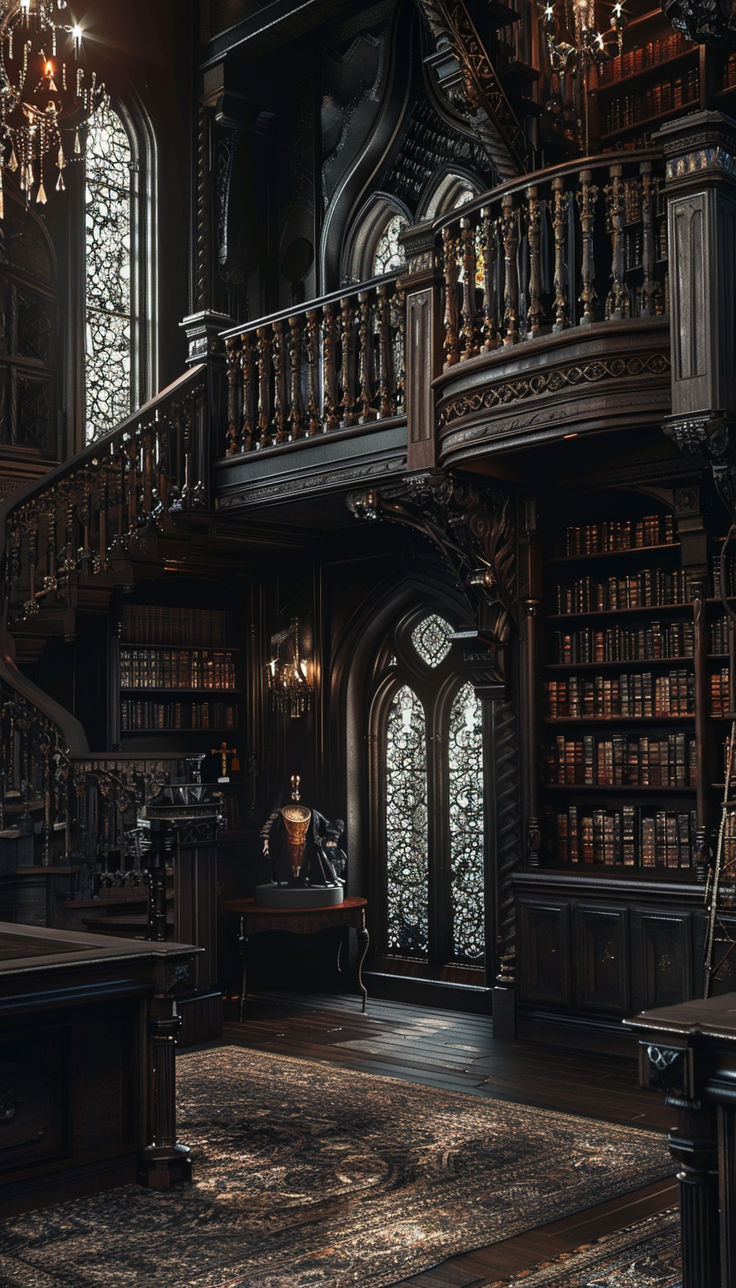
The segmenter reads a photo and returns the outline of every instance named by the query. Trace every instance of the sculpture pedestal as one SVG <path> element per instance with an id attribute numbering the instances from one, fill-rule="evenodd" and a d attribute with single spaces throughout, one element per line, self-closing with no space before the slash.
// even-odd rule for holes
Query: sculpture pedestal
<path id="1" fill-rule="evenodd" d="M 256 886 L 255 899 L 258 906 L 274 908 L 307 909 L 340 905 L 344 898 L 344 888 L 340 886 L 307 886 L 303 887 L 266 883 Z"/>

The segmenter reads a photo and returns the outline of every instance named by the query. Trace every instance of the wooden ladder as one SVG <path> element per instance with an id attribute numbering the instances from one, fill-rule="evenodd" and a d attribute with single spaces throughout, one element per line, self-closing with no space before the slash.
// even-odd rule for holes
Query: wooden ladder
<path id="1" fill-rule="evenodd" d="M 736 909 L 736 845 L 726 846 L 726 842 L 735 838 L 727 835 L 729 816 L 736 815 L 736 799 L 731 796 L 733 772 L 736 761 L 736 718 L 732 718 L 725 756 L 725 778 L 714 865 L 709 871 L 705 895 L 707 918 L 704 971 L 704 997 L 710 996 L 713 981 L 736 949 L 736 925 L 733 930 L 726 925 L 721 915 L 724 909 Z M 714 964 L 714 950 L 717 944 L 724 946 L 724 950 Z"/>

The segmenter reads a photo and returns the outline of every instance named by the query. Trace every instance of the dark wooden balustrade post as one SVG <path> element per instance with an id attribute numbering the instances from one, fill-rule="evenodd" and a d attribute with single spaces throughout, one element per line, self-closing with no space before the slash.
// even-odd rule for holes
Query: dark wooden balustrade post
<path id="1" fill-rule="evenodd" d="M 149 1027 L 148 1142 L 139 1157 L 138 1177 L 142 1184 L 155 1189 L 167 1189 L 178 1183 L 189 1183 L 192 1175 L 192 1162 L 189 1148 L 177 1141 L 176 1110 L 176 1041 L 182 1022 L 177 1009 L 175 993 L 196 949 L 183 950 L 179 961 L 166 959 L 156 965 L 154 995 L 149 1005 Z"/>
<path id="2" fill-rule="evenodd" d="M 287 385 L 286 362 L 286 344 L 284 332 L 284 323 L 280 320 L 275 320 L 272 326 L 272 332 L 271 353 L 274 377 L 274 432 L 271 442 L 277 446 L 286 441 L 287 435 L 286 423 L 287 419 Z"/>
<path id="3" fill-rule="evenodd" d="M 456 234 L 450 227 L 445 227 L 442 234 L 443 241 L 444 292 L 445 296 L 444 330 L 445 368 L 455 365 L 460 359 L 460 325 L 457 293 L 459 277 L 457 252 L 458 246 Z"/>
<path id="4" fill-rule="evenodd" d="M 241 337 L 242 412 L 242 426 L 241 449 L 245 452 L 252 450 L 256 426 L 256 414 L 255 410 L 256 394 L 256 366 L 254 338 L 252 332 L 244 332 Z"/>
<path id="5" fill-rule="evenodd" d="M 461 334 L 462 345 L 461 356 L 463 360 L 473 357 L 479 352 L 476 302 L 476 231 L 474 223 L 468 217 L 462 217 L 460 221 L 460 238 L 463 274 L 462 285 Z"/>
<path id="6" fill-rule="evenodd" d="M 306 333 L 305 340 L 307 393 L 306 404 L 306 434 L 310 437 L 316 435 L 321 429 L 320 412 L 319 375 L 319 310 L 311 309 L 306 312 Z"/>
<path id="7" fill-rule="evenodd" d="M 527 236 L 529 251 L 529 302 L 527 314 L 528 335 L 533 338 L 539 334 L 543 315 L 542 302 L 541 249 L 541 205 L 538 193 L 538 187 L 535 183 L 527 188 L 526 214 L 527 224 Z"/>
<path id="8" fill-rule="evenodd" d="M 258 403 L 257 426 L 258 445 L 262 447 L 269 444 L 271 437 L 271 376 L 272 372 L 271 357 L 271 334 L 269 326 L 260 326 L 257 331 L 258 389 Z"/>
<path id="9" fill-rule="evenodd" d="M 332 303 L 328 302 L 324 305 L 322 358 L 323 368 L 323 399 L 322 428 L 326 433 L 339 426 L 337 379 L 337 324 L 336 311 Z"/>
<path id="10" fill-rule="evenodd" d="M 359 423 L 363 424 L 377 419 L 377 409 L 373 406 L 374 394 L 373 319 L 375 295 L 369 291 L 361 291 L 358 296 L 359 307 L 358 312 L 358 347 Z"/>
<path id="11" fill-rule="evenodd" d="M 288 348 L 289 364 L 289 403 L 290 439 L 300 439 L 304 432 L 304 409 L 302 393 L 303 362 L 302 317 L 298 315 L 288 318 L 289 334 Z"/>
<path id="12" fill-rule="evenodd" d="M 506 193 L 502 201 L 501 227 L 504 249 L 504 328 L 503 343 L 506 347 L 515 345 L 519 339 L 519 287 L 517 254 L 519 243 L 519 232 L 518 213 L 514 205 L 513 195 Z"/>
<path id="13" fill-rule="evenodd" d="M 581 326 L 591 325 L 595 320 L 594 307 L 597 296 L 595 285 L 595 265 L 593 249 L 593 229 L 598 192 L 598 188 L 592 181 L 592 170 L 582 169 L 579 176 L 579 186 L 576 196 L 580 222 L 582 247 L 581 260 L 581 287 L 579 299 L 582 305 Z"/>
<path id="14" fill-rule="evenodd" d="M 642 281 L 640 315 L 646 317 L 655 316 L 657 312 L 657 298 L 659 294 L 655 276 L 656 254 L 655 227 L 654 223 L 656 190 L 651 160 L 640 162 L 641 219 L 642 229 Z"/>
<path id="15" fill-rule="evenodd" d="M 340 423 L 347 427 L 356 423 L 355 409 L 356 403 L 355 374 L 355 310 L 351 296 L 340 299 L 340 363 L 339 384 L 342 392 L 340 402 Z"/>
<path id="16" fill-rule="evenodd" d="M 630 316 L 630 297 L 625 278 L 625 233 L 624 228 L 625 218 L 624 189 L 621 164 L 616 164 L 609 167 L 609 183 L 606 187 L 607 205 L 607 216 L 611 239 L 611 287 L 606 300 L 606 319 L 619 320 Z"/>
<path id="17" fill-rule="evenodd" d="M 227 401 L 227 428 L 226 455 L 233 455 L 243 450 L 242 385 L 242 372 L 243 348 L 241 338 L 230 336 L 226 341 Z"/>
<path id="18" fill-rule="evenodd" d="M 566 329 L 569 324 L 569 309 L 566 252 L 568 222 L 568 197 L 565 187 L 565 179 L 561 176 L 556 176 L 552 182 L 552 220 L 554 240 L 554 271 L 555 317 L 552 331 L 557 332 Z"/>
<path id="19" fill-rule="evenodd" d="M 195 465 L 196 478 L 192 480 L 196 495 L 203 504 L 210 501 L 210 462 L 226 453 L 229 442 L 228 391 L 225 344 L 221 334 L 233 327 L 237 320 L 227 315 L 206 309 L 184 318 L 180 324 L 187 338 L 187 366 L 206 365 L 206 396 L 201 402 L 194 426 L 193 458 Z"/>

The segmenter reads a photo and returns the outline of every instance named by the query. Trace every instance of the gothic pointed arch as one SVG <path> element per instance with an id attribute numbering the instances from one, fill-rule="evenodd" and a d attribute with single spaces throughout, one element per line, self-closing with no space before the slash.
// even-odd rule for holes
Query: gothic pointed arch
<path id="1" fill-rule="evenodd" d="M 386 193 L 376 192 L 368 200 L 357 214 L 347 235 L 340 275 L 341 282 L 350 283 L 364 281 L 402 267 L 404 261 L 400 238 L 401 232 L 412 224 L 412 216 L 405 204 Z"/>

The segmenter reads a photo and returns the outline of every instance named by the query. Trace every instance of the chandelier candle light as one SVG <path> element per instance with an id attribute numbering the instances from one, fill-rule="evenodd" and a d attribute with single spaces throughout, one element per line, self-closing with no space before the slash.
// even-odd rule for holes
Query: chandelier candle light
<path id="1" fill-rule="evenodd" d="M 0 218 L 4 217 L 3 170 L 16 174 L 27 202 L 33 198 L 42 205 L 47 201 L 45 182 L 47 164 L 55 165 L 57 171 L 56 190 L 64 190 L 63 172 L 68 160 L 80 159 L 82 152 L 80 130 L 105 97 L 104 86 L 81 66 L 82 30 L 72 17 L 66 0 L 0 0 Z"/>
<path id="2" fill-rule="evenodd" d="M 552 72 L 559 77 L 564 99 L 566 81 L 570 78 L 578 129 L 585 153 L 589 151 L 589 108 L 588 101 L 590 70 L 594 66 L 599 69 L 608 59 L 622 52 L 625 17 L 622 0 L 614 0 L 610 10 L 610 26 L 603 32 L 596 27 L 595 0 L 562 0 L 562 18 L 552 0 L 545 0 L 541 6 L 542 20 Z"/>
<path id="3" fill-rule="evenodd" d="M 275 709 L 291 718 L 298 718 L 310 710 L 312 696 L 312 685 L 309 672 L 309 665 L 301 654 L 299 621 L 293 617 L 288 628 L 272 636 L 271 641 L 272 658 L 267 665 L 268 683 Z"/>

